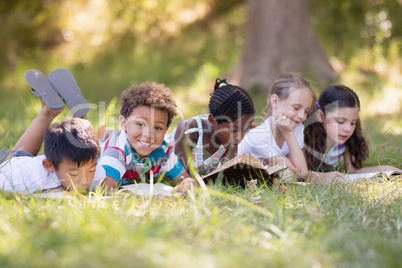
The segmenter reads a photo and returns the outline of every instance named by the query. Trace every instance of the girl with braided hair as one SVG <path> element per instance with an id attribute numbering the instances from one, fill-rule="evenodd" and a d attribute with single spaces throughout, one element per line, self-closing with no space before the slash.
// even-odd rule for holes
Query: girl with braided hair
<path id="1" fill-rule="evenodd" d="M 217 79 L 214 86 L 214 91 L 211 95 L 209 103 L 209 114 L 193 117 L 180 121 L 177 127 L 170 135 L 170 140 L 175 142 L 175 152 L 186 169 L 189 171 L 188 166 L 189 159 L 186 152 L 191 152 L 193 165 L 202 176 L 219 167 L 224 158 L 227 160 L 233 158 L 236 154 L 238 145 L 246 133 L 250 129 L 254 119 L 255 111 L 252 99 L 244 89 L 238 86 L 228 84 L 225 79 L 221 80 Z"/>

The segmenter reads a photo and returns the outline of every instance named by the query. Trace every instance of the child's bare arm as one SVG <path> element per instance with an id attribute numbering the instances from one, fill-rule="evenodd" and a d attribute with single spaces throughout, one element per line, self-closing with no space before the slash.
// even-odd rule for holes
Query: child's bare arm
<path id="1" fill-rule="evenodd" d="M 318 172 L 311 170 L 309 170 L 308 174 L 309 175 L 304 178 L 307 178 L 309 182 L 314 183 L 324 184 L 328 184 L 331 183 L 334 178 L 336 178 L 345 179 L 345 175 L 343 173 L 335 171 L 331 172 Z M 308 152 L 307 151 L 304 147 L 302 150 L 302 151 L 305 157 Z M 309 167 L 307 168 L 311 168 L 313 167 Z"/>
<path id="2" fill-rule="evenodd" d="M 343 155 L 344 160 L 345 168 L 348 173 L 354 173 L 357 169 L 352 165 L 351 156 L 348 149 L 346 149 Z"/>
<path id="3" fill-rule="evenodd" d="M 289 153 L 286 159 L 286 163 L 291 171 L 297 175 L 302 178 L 308 176 L 308 171 L 306 161 L 303 153 L 300 147 L 294 134 L 290 119 L 283 115 L 279 115 L 275 117 L 275 124 L 281 132 L 289 148 Z"/>
<path id="4" fill-rule="evenodd" d="M 308 180 L 308 182 L 322 184 L 328 184 L 332 182 L 335 178 L 344 179 L 346 179 L 344 174 L 340 172 L 336 171 L 330 172 L 321 172 L 309 171 Z"/>
<path id="5" fill-rule="evenodd" d="M 402 173 L 402 170 L 398 168 L 392 166 L 386 165 L 380 165 L 378 166 L 368 167 L 364 167 L 360 169 L 357 169 L 353 172 L 356 173 L 366 173 L 375 172 L 392 171 L 396 171 L 400 173 Z"/>
<path id="6" fill-rule="evenodd" d="M 17 142 L 14 147 L 14 149 L 18 149 L 26 151 L 30 153 L 35 156 L 39 153 L 43 141 L 44 135 L 46 129 L 52 122 L 55 117 L 63 111 L 64 107 L 57 110 L 53 110 L 48 107 L 45 102 L 42 98 L 40 98 L 42 109 L 41 111 Z"/>
<path id="7" fill-rule="evenodd" d="M 103 182 L 101 186 L 105 191 L 106 195 L 107 194 L 113 193 L 116 189 L 118 185 L 116 180 L 113 178 L 107 175 Z"/>
<path id="8" fill-rule="evenodd" d="M 291 170 L 295 173 L 298 174 L 299 177 L 303 178 L 307 176 L 308 175 L 308 171 L 306 161 L 303 153 L 293 133 L 293 131 L 287 138 L 285 135 L 285 140 L 286 140 L 289 147 L 289 150 L 288 159 L 293 167 L 294 170 Z"/>
<path id="9" fill-rule="evenodd" d="M 402 170 L 398 168 L 392 166 L 386 165 L 382 165 L 370 167 L 363 167 L 359 169 L 355 168 L 352 164 L 352 160 L 351 162 L 352 157 L 349 152 L 350 151 L 346 150 L 343 157 L 344 157 L 344 161 L 346 169 L 349 173 L 367 173 L 374 172 L 393 171 L 401 172 L 402 174 Z"/>
<path id="10" fill-rule="evenodd" d="M 300 169 L 292 163 L 292 161 L 288 158 L 282 155 L 276 155 L 276 156 L 268 158 L 264 158 L 263 160 L 269 165 L 275 165 L 282 164 L 284 163 L 289 170 L 294 174 L 296 174 L 299 178 L 303 178 L 307 177 L 308 174 L 302 174 L 300 173 Z"/>

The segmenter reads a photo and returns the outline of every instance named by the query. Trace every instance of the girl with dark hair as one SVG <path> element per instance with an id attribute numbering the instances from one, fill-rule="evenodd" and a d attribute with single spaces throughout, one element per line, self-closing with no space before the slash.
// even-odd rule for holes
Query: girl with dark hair
<path id="1" fill-rule="evenodd" d="M 175 142 L 175 152 L 186 169 L 189 171 L 188 163 L 191 158 L 193 165 L 201 175 L 208 173 L 219 166 L 223 159 L 232 159 L 236 154 L 237 150 L 237 146 L 251 126 L 254 119 L 255 111 L 252 99 L 249 95 L 243 88 L 229 84 L 224 80 L 217 79 L 209 103 L 209 114 L 193 117 L 180 121 L 177 127 L 170 135 L 170 140 Z M 191 157 L 186 157 L 191 151 Z"/>
<path id="2" fill-rule="evenodd" d="M 325 171 L 336 166 L 343 155 L 346 171 L 352 173 L 360 173 L 393 170 L 399 170 L 394 167 L 389 166 L 363 167 L 362 162 L 369 156 L 369 149 L 362 132 L 359 116 L 360 104 L 359 99 L 355 92 L 349 88 L 343 85 L 334 85 L 326 88 L 322 91 L 316 104 L 316 110 L 310 121 L 306 126 L 304 131 L 305 141 L 304 151 L 308 168 L 314 171 Z M 328 183 L 335 177 L 333 172 L 324 173 L 320 172 L 311 172 L 309 175 L 310 181 L 315 181 Z"/>

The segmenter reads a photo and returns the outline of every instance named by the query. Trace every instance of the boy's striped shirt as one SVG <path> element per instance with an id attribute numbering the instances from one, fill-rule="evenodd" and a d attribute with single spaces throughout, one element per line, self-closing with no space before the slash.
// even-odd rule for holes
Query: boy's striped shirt
<path id="1" fill-rule="evenodd" d="M 106 175 L 114 178 L 119 184 L 123 185 L 132 184 L 141 174 L 145 172 L 145 179 L 149 180 L 150 171 L 153 171 L 154 177 L 161 173 L 165 173 L 165 175 L 171 179 L 175 179 L 183 170 L 183 166 L 175 154 L 173 146 L 164 141 L 161 146 L 157 148 L 147 156 L 151 166 L 147 166 L 139 157 L 135 150 L 128 141 L 126 132 L 122 130 L 118 130 L 101 145 L 101 154 L 99 162 L 106 171 Z"/>

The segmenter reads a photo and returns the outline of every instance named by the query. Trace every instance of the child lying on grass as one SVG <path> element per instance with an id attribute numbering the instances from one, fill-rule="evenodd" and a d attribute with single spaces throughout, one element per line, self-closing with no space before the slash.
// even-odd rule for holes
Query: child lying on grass
<path id="1" fill-rule="evenodd" d="M 151 82 L 140 84 L 133 84 L 126 90 L 122 93 L 120 119 L 121 129 L 112 134 L 101 146 L 101 156 L 99 162 L 106 171 L 106 177 L 104 183 L 107 193 L 124 185 L 132 184 L 143 178 L 145 181 L 149 181 L 151 176 L 157 176 L 162 174 L 171 180 L 177 186 L 173 188 L 173 192 L 180 192 L 184 195 L 189 188 L 193 187 L 195 182 L 184 169 L 182 164 L 174 153 L 174 148 L 164 140 L 165 134 L 172 121 L 172 119 L 176 114 L 176 106 L 169 89 L 165 85 Z"/>
<path id="2" fill-rule="evenodd" d="M 305 137 L 305 145 L 304 152 L 306 159 L 308 168 L 311 170 L 308 178 L 310 182 L 325 183 L 330 183 L 333 179 L 337 177 L 339 172 L 324 172 L 335 168 L 339 164 L 342 155 L 347 173 L 370 173 L 394 170 L 402 174 L 402 170 L 392 166 L 385 165 L 370 167 L 363 167 L 363 161 L 369 157 L 369 148 L 362 131 L 359 115 L 360 107 L 360 102 L 356 93 L 351 89 L 343 85 L 334 85 L 326 88 L 322 91 L 316 104 L 316 110 L 311 124 L 307 125 L 304 131 Z"/>
<path id="3" fill-rule="evenodd" d="M 223 163 L 236 156 L 238 145 L 253 123 L 255 112 L 253 101 L 247 92 L 241 87 L 229 84 L 224 80 L 217 79 L 214 86 L 214 91 L 209 101 L 209 114 L 200 115 L 182 120 L 176 129 L 169 135 L 169 139 L 175 144 L 175 152 L 188 171 L 190 170 L 188 163 L 191 161 L 199 174 L 204 175 L 216 169 Z M 191 151 L 191 156 L 186 154 Z"/>
<path id="4" fill-rule="evenodd" d="M 0 150 L 0 189 L 12 192 L 31 193 L 38 191 L 59 191 L 64 190 L 81 192 L 100 182 L 106 176 L 102 167 L 97 165 L 97 160 L 100 150 L 97 134 L 89 121 L 81 118 L 66 118 L 62 122 L 50 125 L 53 119 L 64 110 L 64 100 L 74 114 L 85 118 L 88 111 L 88 106 L 70 72 L 64 69 L 59 69 L 52 72 L 48 77 L 36 70 L 30 70 L 25 73 L 25 77 L 30 83 L 33 94 L 39 97 L 42 104 L 42 110 L 18 141 L 13 150 Z M 44 155 L 37 156 L 42 145 L 44 141 Z M 50 79 L 54 79 L 55 83 L 51 84 Z"/>

